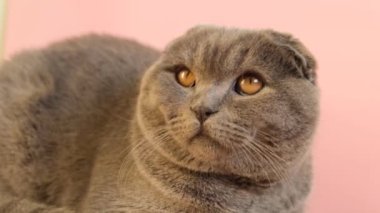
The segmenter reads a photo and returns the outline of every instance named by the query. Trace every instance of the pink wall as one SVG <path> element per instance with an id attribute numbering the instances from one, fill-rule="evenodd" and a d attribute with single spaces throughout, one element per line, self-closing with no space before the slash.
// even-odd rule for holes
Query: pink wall
<path id="1" fill-rule="evenodd" d="M 278 30 L 291 32 L 302 40 L 316 56 L 319 62 L 319 80 L 322 98 L 322 113 L 315 145 L 315 183 L 308 209 L 310 213 L 371 213 L 380 212 L 380 87 L 379 81 L 380 77 L 380 2 L 376 0 L 328 0 L 250 1 L 246 0 L 222 1 L 206 1 L 198 0 L 186 1 L 166 0 L 156 1 L 138 0 L 132 1 L 120 0 L 95 1 L 91 0 L 10 0 L 5 49 L 6 57 L 24 48 L 41 46 L 51 41 L 74 35 L 92 31 L 111 33 L 137 39 L 161 49 L 169 41 L 193 25 L 204 23 L 251 28 L 273 28 Z"/>

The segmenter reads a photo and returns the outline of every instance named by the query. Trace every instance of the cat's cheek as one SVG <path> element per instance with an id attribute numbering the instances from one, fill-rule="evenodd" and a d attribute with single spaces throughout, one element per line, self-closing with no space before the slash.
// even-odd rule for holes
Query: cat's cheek
<path id="1" fill-rule="evenodd" d="M 166 104 L 162 103 L 157 106 L 158 110 L 162 115 L 165 121 L 165 126 L 167 126 L 169 130 L 171 129 L 170 126 L 171 121 L 177 117 L 178 116 L 178 112 L 168 107 L 168 104 Z"/>

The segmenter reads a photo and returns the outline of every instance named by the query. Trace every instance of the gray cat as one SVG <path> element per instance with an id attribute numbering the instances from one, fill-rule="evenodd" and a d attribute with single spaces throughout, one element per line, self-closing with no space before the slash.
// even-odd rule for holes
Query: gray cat
<path id="1" fill-rule="evenodd" d="M 311 180 L 311 157 L 310 148 L 318 117 L 318 89 L 316 85 L 315 60 L 308 50 L 297 40 L 291 36 L 270 30 L 252 30 L 230 29 L 208 26 L 200 26 L 189 30 L 186 34 L 172 42 L 162 53 L 134 42 L 108 36 L 90 35 L 55 43 L 44 49 L 23 52 L 1 66 L 0 77 L 0 212 L 57 212 L 217 212 L 294 213 L 303 212 L 305 200 L 310 190 Z"/>

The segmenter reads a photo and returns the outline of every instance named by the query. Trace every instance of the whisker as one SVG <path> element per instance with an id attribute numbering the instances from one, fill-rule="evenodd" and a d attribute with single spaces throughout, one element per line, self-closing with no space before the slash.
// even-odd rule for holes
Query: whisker
<path id="1" fill-rule="evenodd" d="M 269 155 L 265 155 L 270 162 L 271 162 L 270 165 L 272 167 L 272 171 L 274 172 L 277 177 L 284 181 L 284 182 L 289 188 L 291 185 L 288 174 L 286 173 L 284 173 L 284 166 L 274 159 L 273 160 L 273 156 L 278 156 L 274 154 L 270 149 L 266 149 L 266 151 L 267 152 L 263 151 L 264 152 L 268 154 Z M 260 144 L 261 143 L 256 143 L 256 145 Z M 282 158 L 277 158 L 277 160 L 281 159 Z M 287 163 L 285 162 L 284 162 L 285 164 Z M 265 146 L 260 146 L 263 147 Z"/>
<path id="2" fill-rule="evenodd" d="M 250 153 L 253 158 L 257 159 L 257 161 L 262 161 L 259 159 L 261 159 L 266 162 L 268 161 L 264 158 L 263 157 L 257 150 L 248 146 L 244 146 L 245 149 Z M 268 182 L 272 181 L 271 180 L 269 177 L 269 175 L 267 171 L 265 170 L 267 169 L 263 169 L 265 175 Z"/>
<path id="3" fill-rule="evenodd" d="M 245 128 L 233 123 L 228 122 L 230 123 L 221 122 L 220 125 L 224 127 L 228 127 L 226 128 L 233 130 L 237 132 L 241 132 L 244 133 L 249 134 L 249 131 Z"/>
<path id="4" fill-rule="evenodd" d="M 263 146 L 257 145 L 260 143 L 246 143 L 246 147 L 247 147 L 251 150 L 259 155 L 270 167 L 272 171 L 276 176 L 282 180 L 284 180 L 288 185 L 289 183 L 288 178 L 286 174 L 283 174 L 283 167 L 278 161 L 279 158 L 274 159 L 273 156 L 275 156 L 271 150 L 269 149 L 264 149 L 263 151 Z"/>

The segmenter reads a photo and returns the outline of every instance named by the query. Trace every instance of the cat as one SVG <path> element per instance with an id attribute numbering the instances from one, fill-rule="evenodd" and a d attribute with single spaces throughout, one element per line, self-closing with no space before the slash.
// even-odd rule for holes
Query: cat
<path id="1" fill-rule="evenodd" d="M 161 52 L 133 41 L 106 35 L 86 35 L 55 43 L 43 49 L 24 51 L 1 65 L 0 73 L 0 212 L 54 212 L 58 213 L 81 212 L 214 212 L 297 213 L 303 212 L 306 200 L 311 188 L 312 174 L 311 144 L 318 120 L 319 108 L 319 98 L 316 77 L 316 62 L 313 56 L 300 41 L 290 35 L 272 30 L 251 30 L 213 26 L 196 26 L 172 42 Z"/>

